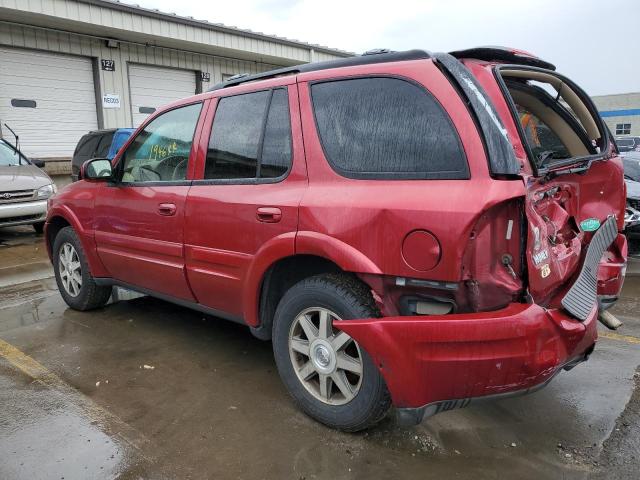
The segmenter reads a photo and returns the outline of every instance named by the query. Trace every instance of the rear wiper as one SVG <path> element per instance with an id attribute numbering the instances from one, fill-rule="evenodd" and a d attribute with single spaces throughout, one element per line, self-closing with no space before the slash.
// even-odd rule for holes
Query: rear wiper
<path id="1" fill-rule="evenodd" d="M 572 174 L 583 174 L 587 172 L 590 168 L 592 164 L 596 159 L 590 159 L 581 165 L 576 167 L 573 167 L 561 170 L 554 170 L 548 171 L 545 175 L 543 180 L 546 182 L 556 177 L 561 175 Z"/>
<path id="2" fill-rule="evenodd" d="M 549 160 L 553 159 L 556 152 L 553 150 L 546 150 L 541 152 L 537 154 L 538 162 L 538 168 L 540 168 L 544 167 L 546 163 L 548 163 Z"/>

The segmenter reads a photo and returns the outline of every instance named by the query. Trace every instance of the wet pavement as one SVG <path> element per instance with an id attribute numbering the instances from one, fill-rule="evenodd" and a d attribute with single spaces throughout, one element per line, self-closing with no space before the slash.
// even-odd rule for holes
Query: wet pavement
<path id="1" fill-rule="evenodd" d="M 0 479 L 171 479 L 175 478 L 260 479 L 471 478 L 475 479 L 528 478 L 638 478 L 640 467 L 640 397 L 638 371 L 640 359 L 640 262 L 632 262 L 621 300 L 613 310 L 625 323 L 616 333 L 603 330 L 597 348 L 588 362 L 558 376 L 548 387 L 532 395 L 472 406 L 467 409 L 442 413 L 413 428 L 398 428 L 390 415 L 379 427 L 364 433 L 344 434 L 321 426 L 298 411 L 287 396 L 275 369 L 270 343 L 257 340 L 243 327 L 144 296 L 120 301 L 86 314 L 68 309 L 57 292 L 41 239 L 26 228 L 0 230 Z"/>

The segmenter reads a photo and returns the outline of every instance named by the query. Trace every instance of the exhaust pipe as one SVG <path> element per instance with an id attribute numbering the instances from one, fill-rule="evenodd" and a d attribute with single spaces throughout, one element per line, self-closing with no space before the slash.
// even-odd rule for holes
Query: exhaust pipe
<path id="1" fill-rule="evenodd" d="M 611 330 L 617 330 L 623 323 L 616 317 L 607 310 L 601 310 L 598 315 L 598 320 L 604 325 Z"/>

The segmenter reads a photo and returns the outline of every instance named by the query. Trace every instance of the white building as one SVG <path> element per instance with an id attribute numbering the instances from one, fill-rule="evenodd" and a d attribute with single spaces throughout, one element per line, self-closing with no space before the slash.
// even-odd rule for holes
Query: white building
<path id="1" fill-rule="evenodd" d="M 592 98 L 601 115 L 611 131 L 616 136 L 640 136 L 640 92 L 596 96 Z"/>
<path id="2" fill-rule="evenodd" d="M 212 85 L 238 73 L 254 73 L 279 67 L 351 56 L 347 52 L 175 15 L 108 0 L 0 0 L 0 122 L 6 123 L 20 135 L 20 143 L 25 153 L 35 158 L 64 160 L 66 166 L 80 137 L 88 131 L 97 129 L 138 126 L 148 114 L 165 103 L 206 90 Z M 8 129 L 3 129 L 4 136 L 9 136 Z"/>

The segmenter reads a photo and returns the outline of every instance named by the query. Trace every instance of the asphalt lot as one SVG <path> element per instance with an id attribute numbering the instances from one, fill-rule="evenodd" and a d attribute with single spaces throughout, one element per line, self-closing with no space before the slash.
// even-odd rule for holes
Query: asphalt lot
<path id="1" fill-rule="evenodd" d="M 602 478 L 639 478 L 640 452 L 640 357 L 640 261 L 631 261 L 622 299 L 613 311 L 626 323 L 616 333 L 603 330 L 593 358 L 570 372 L 560 374 L 548 387 L 533 395 L 472 406 L 466 409 L 441 414 L 412 429 L 396 427 L 391 416 L 373 431 L 349 435 L 325 428 L 300 413 L 289 400 L 275 369 L 270 344 L 253 338 L 246 328 L 146 297 L 123 299 L 98 311 L 83 313 L 68 309 L 57 292 L 42 241 L 29 227 L 0 230 L 0 479 L 169 479 L 176 478 L 257 479 L 470 478 L 479 479 Z"/>

